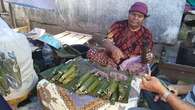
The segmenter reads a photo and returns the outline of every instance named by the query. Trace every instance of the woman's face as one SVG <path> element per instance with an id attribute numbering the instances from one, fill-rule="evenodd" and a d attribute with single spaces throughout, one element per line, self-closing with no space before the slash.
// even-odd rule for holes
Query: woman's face
<path id="1" fill-rule="evenodd" d="M 128 18 L 128 25 L 133 28 L 139 28 L 143 23 L 145 18 L 144 14 L 143 14 L 139 12 L 130 12 Z"/>

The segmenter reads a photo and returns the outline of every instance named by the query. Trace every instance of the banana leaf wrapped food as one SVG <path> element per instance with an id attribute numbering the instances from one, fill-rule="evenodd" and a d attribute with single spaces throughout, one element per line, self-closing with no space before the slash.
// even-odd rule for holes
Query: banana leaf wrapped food
<path id="1" fill-rule="evenodd" d="M 109 100 L 113 104 L 116 102 L 121 102 L 126 103 L 128 102 L 129 94 L 131 88 L 130 84 L 131 78 L 132 76 L 126 73 L 125 74 L 120 72 L 116 70 L 108 69 L 109 68 L 106 69 L 99 67 L 88 64 L 83 63 L 81 64 L 82 61 L 74 61 L 74 60 L 67 63 L 59 68 L 54 68 L 53 71 L 50 71 L 52 75 L 47 75 L 53 77 L 48 77 L 50 81 L 60 85 L 60 86 L 65 88 L 71 92 L 73 92 L 77 94 L 78 95 L 88 95 L 96 97 L 105 100 Z M 90 69 L 88 68 L 86 67 L 90 67 Z"/>

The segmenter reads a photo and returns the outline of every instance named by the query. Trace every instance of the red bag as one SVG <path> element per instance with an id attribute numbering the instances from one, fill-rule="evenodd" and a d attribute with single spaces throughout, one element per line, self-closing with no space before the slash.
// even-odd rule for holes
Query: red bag
<path id="1" fill-rule="evenodd" d="M 93 62 L 97 63 L 103 66 L 109 66 L 115 68 L 117 68 L 117 64 L 115 64 L 113 60 L 109 57 L 105 51 L 105 50 L 90 49 L 89 51 L 88 49 L 87 55 L 88 59 Z"/>

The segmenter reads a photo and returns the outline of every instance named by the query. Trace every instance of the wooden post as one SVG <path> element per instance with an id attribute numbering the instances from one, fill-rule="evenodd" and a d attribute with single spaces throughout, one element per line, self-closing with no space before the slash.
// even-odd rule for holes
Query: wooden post
<path id="1" fill-rule="evenodd" d="M 0 3 L 1 1 L 1 5 L 2 11 L 3 13 L 7 12 L 4 5 L 4 0 L 1 0 Z"/>
<path id="2" fill-rule="evenodd" d="M 11 16 L 12 27 L 15 28 L 17 27 L 16 23 L 15 14 L 12 9 L 12 4 L 11 3 L 7 3 L 9 4 L 10 18 Z"/>

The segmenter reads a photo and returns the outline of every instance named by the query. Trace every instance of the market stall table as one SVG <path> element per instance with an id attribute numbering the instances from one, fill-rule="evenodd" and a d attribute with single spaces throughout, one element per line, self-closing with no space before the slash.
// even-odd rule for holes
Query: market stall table
<path id="1" fill-rule="evenodd" d="M 131 97 L 129 97 L 128 103 L 121 103 L 117 102 L 113 105 L 111 105 L 109 101 L 104 100 L 90 96 L 79 96 L 74 93 L 69 92 L 63 88 L 54 84 L 55 83 L 50 83 L 50 82 L 44 79 L 38 83 L 37 88 L 40 99 L 41 102 L 46 110 L 86 110 L 95 110 L 93 109 L 102 110 L 127 110 L 130 108 L 137 107 L 137 103 L 139 98 L 137 93 L 133 93 L 136 91 L 133 89 L 131 91 Z M 132 95 L 134 94 L 135 96 Z"/>
<path id="2" fill-rule="evenodd" d="M 51 68 L 39 74 L 45 78 L 46 79 L 43 79 L 38 83 L 37 88 L 40 99 L 44 107 L 50 110 L 59 110 L 63 109 L 72 110 L 92 110 L 96 109 L 101 110 L 126 110 L 135 106 L 136 108 L 139 97 L 140 89 L 139 85 L 141 81 L 140 77 L 130 75 L 127 80 L 116 84 L 118 89 L 119 85 L 123 84 L 128 85 L 128 89 L 130 87 L 125 93 L 126 98 L 122 100 L 123 103 L 120 102 L 119 97 L 116 98 L 119 99 L 113 102 L 115 103 L 112 103 L 111 97 L 104 99 L 104 97 L 99 98 L 97 94 L 99 92 L 95 92 L 96 95 L 88 94 L 78 95 L 80 89 L 73 90 L 72 87 L 74 88 L 81 80 L 80 79 L 88 73 L 86 72 L 88 72 L 95 69 L 99 71 L 101 70 L 105 72 L 110 72 L 106 74 L 111 74 L 111 72 L 116 70 L 112 70 L 112 68 L 104 67 L 91 63 L 87 60 L 85 59 L 79 58 L 68 62 L 68 63 L 57 66 L 58 67 Z M 59 78 L 57 79 L 59 80 L 52 80 L 54 79 L 60 74 L 55 74 L 61 72 L 61 68 L 67 68 L 64 66 L 70 65 L 72 64 L 76 66 L 77 66 L 77 70 L 79 70 L 79 74 L 77 78 L 75 78 L 76 83 L 74 83 L 74 79 L 72 84 L 70 81 L 69 86 L 64 84 L 64 80 L 61 84 Z M 115 79 L 111 79 L 109 80 L 107 89 L 114 83 L 110 81 L 117 80 Z M 95 75 L 91 73 L 91 77 L 86 80 L 85 79 L 85 84 L 89 79 Z M 102 82 L 98 84 L 101 85 L 106 83 L 101 83 L 105 80 L 102 76 Z M 119 71 L 115 71 L 120 74 L 126 74 Z M 121 94 L 120 93 L 117 88 L 116 93 L 119 94 Z M 93 85 L 95 81 L 94 79 L 94 82 L 89 84 Z M 81 87 L 86 86 L 84 83 Z M 62 78 L 64 74 L 60 76 Z M 102 89 L 96 89 L 98 91 Z M 107 97 L 109 93 L 105 96 Z M 70 68 L 67 70 L 71 70 Z M 71 74 L 75 74 L 77 73 L 73 73 Z M 112 92 L 113 96 L 114 92 Z M 73 67 L 75 66 L 70 66 Z"/>

